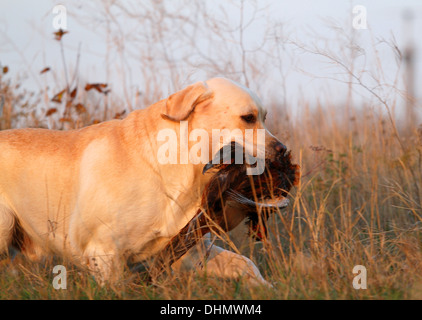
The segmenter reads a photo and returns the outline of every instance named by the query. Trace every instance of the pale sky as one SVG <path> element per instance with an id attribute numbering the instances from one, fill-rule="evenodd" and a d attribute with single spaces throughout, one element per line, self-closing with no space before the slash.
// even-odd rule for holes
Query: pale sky
<path id="1" fill-rule="evenodd" d="M 69 65 L 74 65 L 79 44 L 81 48 L 81 54 L 79 72 L 87 82 L 106 82 L 105 66 L 107 46 L 103 34 L 99 34 L 100 30 L 94 30 L 80 23 L 74 16 L 96 16 L 95 5 L 85 6 L 86 1 L 22 0 L 0 0 L 0 64 L 9 66 L 11 78 L 28 77 L 24 84 L 30 88 L 42 88 L 44 79 L 38 74 L 46 65 L 58 69 L 62 68 L 60 48 L 52 35 L 54 31 L 52 23 L 54 16 L 51 11 L 56 4 L 64 4 L 67 10 L 67 27 L 70 32 L 65 39 L 66 58 Z M 420 100 L 422 93 L 418 88 L 422 87 L 422 49 L 421 45 L 422 17 L 422 0 L 370 0 L 360 1 L 318 0 L 258 1 L 268 19 L 282 23 L 289 38 L 308 44 L 318 41 L 323 37 L 336 37 L 327 25 L 333 22 L 346 23 L 353 18 L 352 7 L 356 5 L 364 5 L 367 9 L 368 30 L 356 30 L 359 46 L 370 49 L 373 41 L 395 38 L 400 49 L 407 41 L 411 41 L 416 45 L 417 60 L 416 71 L 417 95 Z M 287 62 L 283 70 L 288 70 L 286 80 L 288 100 L 292 103 L 297 103 L 303 98 L 308 101 L 318 99 L 322 101 L 328 96 L 333 97 L 333 93 L 341 93 L 335 96 L 336 101 L 341 102 L 342 94 L 346 92 L 346 85 L 332 80 L 333 73 L 321 57 L 298 54 L 287 47 L 286 54 L 297 58 L 301 69 L 300 71 L 288 65 L 288 58 L 282 60 Z M 259 44 L 264 21 L 259 21 L 245 32 L 245 45 L 251 50 Z M 387 47 L 381 47 L 380 55 L 386 74 L 392 67 L 395 58 L 387 52 Z M 131 92 L 142 86 L 142 82 L 134 70 L 126 84 Z M 200 70 L 181 70 L 181 78 L 188 78 L 193 81 L 200 80 L 201 72 Z M 412 29 L 405 29 L 403 15 L 406 10 L 412 13 L 413 19 Z M 226 6 L 225 1 L 207 1 L 217 15 L 221 6 Z M 121 94 L 123 81 L 114 78 L 113 93 Z M 170 93 L 172 89 L 171 84 L 164 81 L 163 85 Z M 140 61 L 129 61 L 135 71 Z M 125 28 L 125 20 L 120 20 L 121 26 Z M 317 79 L 309 74 L 318 75 Z"/>

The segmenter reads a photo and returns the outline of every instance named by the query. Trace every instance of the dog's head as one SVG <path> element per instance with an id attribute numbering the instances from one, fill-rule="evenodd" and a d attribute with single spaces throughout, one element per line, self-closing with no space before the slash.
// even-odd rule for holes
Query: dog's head
<path id="1" fill-rule="evenodd" d="M 195 144 L 195 140 L 200 140 L 204 137 L 196 130 L 202 130 L 207 133 L 207 153 L 201 148 L 201 157 L 202 163 L 207 163 L 221 147 L 235 141 L 243 146 L 246 152 L 252 156 L 275 160 L 279 154 L 286 152 L 286 147 L 266 129 L 265 122 L 267 113 L 257 95 L 245 87 L 225 78 L 214 78 L 205 82 L 198 82 L 170 96 L 163 106 L 162 117 L 174 122 L 187 121 L 190 132 L 194 131 L 193 136 L 189 143 L 189 147 Z"/>
<path id="2" fill-rule="evenodd" d="M 265 120 L 267 113 L 258 97 L 247 88 L 232 81 L 222 78 L 214 78 L 205 82 L 198 82 L 174 94 L 167 99 L 162 113 L 163 117 L 171 121 L 187 121 L 190 133 L 195 132 L 199 129 L 206 134 L 197 134 L 194 139 L 199 137 L 203 144 L 204 136 L 208 137 L 206 147 L 200 149 L 204 172 L 214 172 L 203 197 L 207 201 L 206 205 L 218 211 L 216 205 L 215 190 L 223 191 L 223 196 L 226 208 L 219 208 L 226 211 L 226 229 L 232 229 L 245 217 L 249 218 L 252 232 L 257 235 L 263 232 L 258 226 L 265 222 L 267 217 L 264 213 L 264 208 L 284 208 L 288 203 L 286 196 L 290 189 L 298 180 L 298 166 L 292 164 L 290 154 L 282 143 L 268 131 L 265 125 Z M 255 163 L 255 169 L 260 165 L 263 170 L 257 170 L 250 175 L 253 166 L 246 158 L 250 157 Z M 237 152 L 233 151 L 234 146 L 241 146 L 240 158 Z M 227 151 L 233 157 L 228 161 L 224 158 Z M 218 166 L 223 163 L 233 166 Z M 242 163 L 237 162 L 242 157 Z M 193 145 L 192 138 L 189 146 Z"/>

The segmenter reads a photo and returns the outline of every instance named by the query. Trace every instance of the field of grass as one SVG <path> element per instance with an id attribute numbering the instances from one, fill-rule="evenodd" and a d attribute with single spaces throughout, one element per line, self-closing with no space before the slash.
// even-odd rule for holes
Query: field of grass
<path id="1" fill-rule="evenodd" d="M 193 274 L 178 276 L 170 275 L 152 283 L 145 281 L 145 275 L 126 272 L 120 283 L 112 286 L 99 287 L 87 272 L 69 264 L 57 257 L 41 263 L 33 263 L 18 255 L 12 263 L 6 256 L 0 263 L 0 299 L 418 299 L 422 298 L 422 280 L 420 270 L 422 259 L 421 243 L 422 239 L 421 225 L 422 135 L 416 126 L 394 130 L 388 119 L 369 108 L 351 109 L 347 119 L 342 109 L 319 108 L 304 110 L 296 120 L 274 120 L 271 125 L 281 140 L 288 145 L 302 169 L 302 178 L 299 186 L 292 191 L 290 207 L 280 212 L 274 212 L 269 223 L 270 241 L 265 244 L 244 240 L 242 229 L 232 233 L 233 242 L 221 245 L 236 245 L 238 250 L 252 258 L 266 279 L 275 285 L 273 289 L 249 287 L 243 280 L 231 281 Z M 57 264 L 64 264 L 68 270 L 67 290 L 54 290 L 52 267 Z M 353 289 L 353 267 L 361 264 L 367 268 L 367 290 Z M 3 113 L 2 123 L 13 123 L 13 119 L 4 117 L 9 114 L 19 118 L 19 113 Z"/>

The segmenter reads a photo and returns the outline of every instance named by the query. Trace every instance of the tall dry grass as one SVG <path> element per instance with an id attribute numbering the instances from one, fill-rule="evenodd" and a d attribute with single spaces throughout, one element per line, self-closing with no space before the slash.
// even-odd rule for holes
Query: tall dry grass
<path id="1" fill-rule="evenodd" d="M 269 225 L 270 241 L 265 244 L 252 242 L 242 236 L 245 231 L 241 226 L 231 234 L 233 242 L 219 244 L 228 247 L 237 245 L 236 249 L 250 257 L 255 261 L 266 278 L 274 284 L 274 289 L 250 288 L 245 281 L 226 281 L 192 273 L 181 276 L 169 276 L 153 284 L 143 281 L 142 276 L 128 271 L 119 286 L 100 288 L 86 272 L 69 264 L 68 290 L 58 291 L 52 288 L 52 265 L 64 262 L 59 259 L 43 264 L 31 263 L 20 257 L 13 263 L 4 260 L 0 269 L 0 298 L 6 299 L 11 298 L 121 299 L 126 298 L 154 299 L 158 298 L 179 299 L 213 298 L 232 299 L 385 299 L 422 299 L 422 286 L 420 270 L 422 261 L 421 238 L 421 137 L 415 127 L 403 143 L 407 153 L 403 152 L 386 120 L 382 116 L 370 111 L 359 112 L 352 118 L 338 117 L 338 110 L 318 109 L 302 113 L 295 123 L 278 123 L 284 129 L 285 141 L 292 150 L 301 166 L 303 176 L 299 186 L 291 193 L 292 203 L 287 209 L 272 214 Z M 355 265 L 362 265 L 367 268 L 368 280 L 366 290 L 355 290 L 352 285 L 355 275 L 352 271 Z M 345 130 L 350 125 L 351 131 Z"/>

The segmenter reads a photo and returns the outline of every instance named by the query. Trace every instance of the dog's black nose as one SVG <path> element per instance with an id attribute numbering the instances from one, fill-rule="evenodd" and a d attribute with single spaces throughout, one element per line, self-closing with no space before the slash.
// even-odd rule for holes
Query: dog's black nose
<path id="1" fill-rule="evenodd" d="M 284 154 L 287 150 L 286 146 L 280 142 L 276 142 L 275 146 L 274 147 L 277 152 L 282 153 Z"/>

